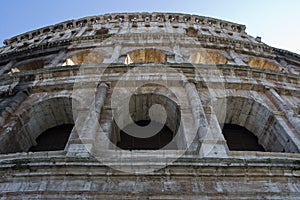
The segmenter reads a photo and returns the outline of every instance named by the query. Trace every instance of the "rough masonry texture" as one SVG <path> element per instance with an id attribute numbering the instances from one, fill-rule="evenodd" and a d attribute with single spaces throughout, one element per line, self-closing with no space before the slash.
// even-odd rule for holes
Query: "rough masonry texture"
<path id="1" fill-rule="evenodd" d="M 217 199 L 300 199 L 300 55 L 263 44 L 260 37 L 253 37 L 247 34 L 244 25 L 206 17 L 185 14 L 163 13 L 122 13 L 88 17 L 69 21 L 25 33 L 4 41 L 5 46 L 0 48 L 0 193 L 1 199 L 38 199 L 42 198 L 75 199 Z M 237 125 L 251 132 L 265 151 L 239 150 L 231 150 L 222 132 L 224 124 Z M 49 137 L 43 141 L 52 142 L 47 151 L 30 151 L 32 147 L 43 146 L 41 135 L 46 131 L 67 124 L 74 124 L 63 150 L 50 150 L 60 139 Z M 122 131 L 138 122 L 163 123 L 164 132 L 148 140 L 129 138 Z M 143 131 L 131 133 L 138 137 Z M 247 137 L 241 136 L 242 140 L 247 141 Z M 143 145 L 134 146 L 137 141 Z"/>

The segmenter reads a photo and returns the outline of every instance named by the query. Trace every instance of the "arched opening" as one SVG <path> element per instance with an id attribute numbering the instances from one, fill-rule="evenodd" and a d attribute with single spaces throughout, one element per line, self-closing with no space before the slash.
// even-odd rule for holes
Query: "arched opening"
<path id="1" fill-rule="evenodd" d="M 58 143 L 62 142 L 63 138 L 67 138 L 71 131 L 70 125 L 74 124 L 72 108 L 72 99 L 68 97 L 55 97 L 32 104 L 29 105 L 26 101 L 21 106 L 28 109 L 17 110 L 15 114 L 18 118 L 13 122 L 13 126 L 11 127 L 11 131 L 7 134 L 0 136 L 1 145 L 0 146 L 0 153 L 28 152 L 32 146 L 38 146 L 37 151 L 43 143 L 39 144 L 40 140 L 41 140 L 48 135 L 51 141 L 55 135 L 58 136 L 55 140 Z M 61 145 L 59 149 L 63 149 Z M 67 128 L 63 125 L 68 125 Z M 58 134 L 63 132 L 65 134 Z M 34 150 L 34 147 L 33 148 L 30 150 Z M 52 148 L 47 148 L 50 150 Z M 55 128 L 52 130 L 50 129 Z M 50 135 L 48 134 L 53 133 Z"/>
<path id="2" fill-rule="evenodd" d="M 292 140 L 289 136 L 285 128 L 276 118 L 274 114 L 269 106 L 265 104 L 263 100 L 258 100 L 260 96 L 256 94 L 255 99 L 243 97 L 240 96 L 240 94 L 235 94 L 238 96 L 231 96 L 220 98 L 214 102 L 214 111 L 218 119 L 220 126 L 228 124 L 237 125 L 244 128 L 252 133 L 258 139 L 258 143 L 263 147 L 265 151 L 270 152 L 297 152 L 297 146 Z M 226 101 L 226 107 L 224 110 L 224 101 Z M 229 131 L 227 126 L 227 129 L 225 125 L 225 131 Z"/>
<path id="3" fill-rule="evenodd" d="M 99 29 L 95 31 L 95 35 L 103 35 L 108 34 L 109 30 L 105 28 L 100 28 L 102 29 Z"/>
<path id="4" fill-rule="evenodd" d="M 245 128 L 238 125 L 230 124 L 224 124 L 222 131 L 223 134 L 226 140 L 229 150 L 238 151 L 265 151 L 263 147 L 258 143 L 258 139 L 255 135 Z"/>
<path id="5" fill-rule="evenodd" d="M 283 71 L 283 68 L 280 67 L 272 63 L 265 60 L 254 59 L 250 59 L 248 62 L 248 65 L 252 68 L 264 69 L 266 70 L 279 71 L 277 72 Z"/>
<path id="6" fill-rule="evenodd" d="M 224 56 L 213 52 L 208 52 L 205 51 L 201 52 L 196 52 L 192 54 L 191 55 L 189 59 L 192 64 L 207 64 L 211 65 L 222 64 L 227 64 L 227 60 Z"/>
<path id="7" fill-rule="evenodd" d="M 187 35 L 192 36 L 197 36 L 198 34 L 198 30 L 192 27 L 188 27 L 190 28 L 185 29 Z"/>
<path id="8" fill-rule="evenodd" d="M 103 63 L 104 59 L 104 54 L 101 52 L 81 52 L 83 53 L 79 53 L 67 59 L 66 60 L 63 64 L 63 66 L 81 65 L 84 64 L 88 65 L 89 64 L 96 64 Z"/>
<path id="9" fill-rule="evenodd" d="M 126 55 L 125 64 L 140 63 L 165 63 L 167 62 L 167 58 L 166 54 L 159 50 L 153 49 L 140 49 L 142 50 L 137 50 L 133 51 Z"/>
<path id="10" fill-rule="evenodd" d="M 29 149 L 29 151 L 34 152 L 43 151 L 47 151 L 64 150 L 71 132 L 74 126 L 74 124 L 64 124 L 46 130 L 46 131 L 41 134 L 36 138 L 36 142 L 37 144 L 33 146 Z"/>
<path id="11" fill-rule="evenodd" d="M 172 141 L 173 137 L 173 133 L 165 124 L 162 129 L 155 135 L 151 137 L 144 138 L 140 138 L 132 136 L 128 134 L 122 130 L 120 130 L 120 140 L 117 144 L 118 147 L 124 150 L 158 150 L 164 147 L 170 143 Z M 135 123 L 140 126 L 145 126 L 149 124 L 151 122 L 148 120 L 142 120 L 135 122 Z M 172 148 L 176 149 L 176 146 L 173 142 L 171 147 L 170 145 L 170 148 Z M 130 126 L 134 126 L 131 124 L 127 126 L 126 129 L 130 129 Z"/>
<path id="12" fill-rule="evenodd" d="M 172 100 L 165 96 L 157 94 L 145 93 L 147 94 L 136 94 L 131 96 L 129 106 L 129 111 L 133 124 L 126 124 L 125 116 L 121 116 L 122 122 L 125 128 L 120 128 L 114 118 L 111 137 L 111 141 L 118 147 L 125 150 L 160 150 L 158 149 L 173 150 L 178 149 L 179 146 L 182 145 L 183 141 L 178 141 L 175 137 L 180 134 L 180 124 L 181 116 L 180 109 L 176 102 Z M 158 104 L 165 108 L 166 114 L 166 120 L 165 124 L 162 124 L 158 121 L 154 121 L 158 118 L 151 118 L 150 120 L 149 111 L 152 106 Z M 148 128 L 149 128 L 141 133 L 135 131 L 138 130 L 133 128 L 137 126 Z M 156 127 L 160 127 L 157 132 L 153 135 L 152 131 L 157 128 L 151 129 L 149 125 L 150 123 Z M 145 136 L 149 132 L 151 137 L 135 137 L 135 135 L 141 134 Z M 122 114 L 124 111 L 121 107 L 118 113 Z"/>
<path id="13" fill-rule="evenodd" d="M 36 60 L 22 64 L 19 65 L 15 67 L 10 69 L 9 73 L 15 73 L 24 71 L 35 70 L 44 68 L 44 61 L 42 60 Z"/>

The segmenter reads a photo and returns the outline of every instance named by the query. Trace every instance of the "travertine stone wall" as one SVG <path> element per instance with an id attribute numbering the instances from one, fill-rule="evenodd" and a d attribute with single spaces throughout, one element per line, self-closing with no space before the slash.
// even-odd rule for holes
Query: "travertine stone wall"
<path id="1" fill-rule="evenodd" d="M 0 173 L 3 180 L 0 184 L 2 198 L 16 199 L 45 198 L 98 198 L 103 199 L 114 198 L 124 198 L 129 199 L 142 198 L 159 199 L 164 198 L 187 199 L 211 198 L 224 199 L 238 199 L 242 198 L 249 199 L 257 198 L 276 199 L 297 199 L 299 196 L 299 172 L 294 168 L 298 166 L 297 161 L 286 158 L 271 160 L 267 163 L 263 162 L 259 159 L 248 158 L 247 160 L 241 159 L 209 159 L 205 158 L 192 160 L 180 159 L 175 163 L 165 168 L 150 174 L 139 174 L 133 175 L 120 172 L 111 169 L 92 159 L 83 159 L 69 158 L 66 160 L 62 154 L 57 152 L 56 154 L 41 153 L 37 153 L 29 155 L 18 154 L 19 159 L 9 156 L 2 156 Z M 126 162 L 122 164 L 126 168 Z"/>
<path id="2" fill-rule="evenodd" d="M 217 199 L 265 198 L 270 199 L 300 199 L 299 169 L 300 143 L 300 56 L 291 52 L 274 48 L 263 43 L 260 37 L 249 36 L 244 25 L 206 17 L 183 14 L 161 13 L 124 13 L 88 17 L 61 23 L 25 33 L 5 41 L 5 46 L 0 48 L 0 194 L 3 199 L 75 198 L 82 199 L 86 198 L 105 199 L 111 198 L 188 199 L 210 198 Z M 166 124 L 173 132 L 179 131 L 174 138 L 178 150 L 120 151 L 115 145 L 120 139 L 120 129 L 116 123 L 117 112 L 126 126 L 129 118 L 122 104 L 130 93 L 133 100 L 127 106 L 135 120 L 149 120 L 149 104 L 161 104 L 167 113 Z M 230 151 L 222 132 L 223 123 L 235 124 L 246 128 L 252 132 L 267 152 Z M 30 147 L 36 144 L 36 138 L 46 130 L 62 124 L 75 124 L 64 150 L 44 152 L 27 152 Z M 157 169 L 149 172 L 150 167 Z"/>

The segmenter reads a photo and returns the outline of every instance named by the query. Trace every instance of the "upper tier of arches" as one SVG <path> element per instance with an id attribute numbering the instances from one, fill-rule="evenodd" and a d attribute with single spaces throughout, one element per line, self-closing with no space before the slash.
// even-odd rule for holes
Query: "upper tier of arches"
<path id="1" fill-rule="evenodd" d="M 95 65 L 104 63 L 104 64 L 108 65 L 112 63 L 123 63 L 127 65 L 134 63 L 186 63 L 206 65 L 224 65 L 228 64 L 248 67 L 261 70 L 267 70 L 277 72 L 287 72 L 287 69 L 283 68 L 280 64 L 275 61 L 271 61 L 268 59 L 244 55 L 238 59 L 225 51 L 218 51 L 202 48 L 198 52 L 196 48 L 193 48 L 180 54 L 172 52 L 172 48 L 161 48 L 163 47 L 151 48 L 146 47 L 142 48 L 138 47 L 134 48 L 124 48 L 118 52 L 114 52 L 113 55 L 104 48 L 100 48 L 102 47 L 89 50 L 74 50 L 64 53 L 60 56 L 56 57 L 43 57 L 36 59 L 32 59 L 16 62 L 8 67 L 5 73 L 16 73 L 30 70 L 34 70 L 54 67 L 59 66 L 86 65 Z"/>

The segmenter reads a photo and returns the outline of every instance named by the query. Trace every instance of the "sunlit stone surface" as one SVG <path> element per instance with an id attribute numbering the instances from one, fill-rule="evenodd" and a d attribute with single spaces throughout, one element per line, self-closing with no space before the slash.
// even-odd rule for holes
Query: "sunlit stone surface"
<path id="1" fill-rule="evenodd" d="M 274 199 L 300 199 L 300 88 L 300 56 L 294 53 L 268 46 L 259 39 L 248 35 L 244 25 L 197 15 L 161 13 L 130 13 L 95 16 L 64 22 L 25 33 L 4 41 L 5 46 L 0 48 L 0 195 L 1 199 L 145 199 L 255 199 L 259 198 Z M 239 140 L 232 139 L 238 151 L 230 149 L 222 132 L 223 124 L 241 127 L 251 134 L 254 141 L 247 150 L 236 141 L 249 138 L 243 135 L 238 136 Z M 152 140 L 153 149 L 147 140 L 127 138 L 122 140 L 125 126 L 140 126 L 128 135 L 139 135 L 151 120 L 165 130 Z M 39 136 L 48 131 L 66 125 L 73 128 L 67 135 L 62 129 L 62 137 L 69 137 L 64 148 L 60 140 L 55 148 L 53 141 L 63 139 L 48 133 L 52 148 L 41 151 L 30 152 L 39 146 Z M 226 137 L 233 131 L 227 128 Z M 171 140 L 167 146 L 159 145 Z M 261 149 L 250 149 L 251 145 Z M 234 129 L 235 135 L 240 133 Z M 154 109 L 153 105 L 161 106 Z"/>

